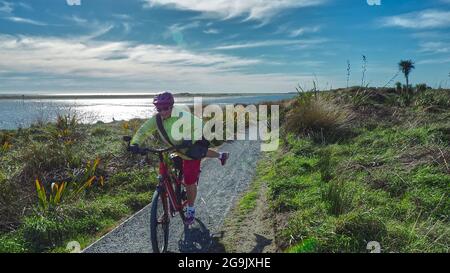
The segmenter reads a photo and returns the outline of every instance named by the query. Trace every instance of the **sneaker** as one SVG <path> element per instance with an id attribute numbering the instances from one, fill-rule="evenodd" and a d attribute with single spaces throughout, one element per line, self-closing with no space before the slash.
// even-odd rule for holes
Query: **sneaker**
<path id="1" fill-rule="evenodd" d="M 191 210 L 187 209 L 186 211 L 185 224 L 188 225 L 188 226 L 193 224 L 195 220 L 195 210 Z"/>
<path id="2" fill-rule="evenodd" d="M 222 166 L 226 164 L 226 162 L 229 157 L 229 153 L 227 152 L 223 152 L 222 154 L 221 152 L 219 159 L 221 162 Z"/>

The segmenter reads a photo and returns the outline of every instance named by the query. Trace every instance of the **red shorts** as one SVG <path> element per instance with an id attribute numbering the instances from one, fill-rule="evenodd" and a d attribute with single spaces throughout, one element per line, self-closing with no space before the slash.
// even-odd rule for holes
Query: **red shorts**
<path id="1" fill-rule="evenodd" d="M 187 185 L 192 185 L 198 182 L 200 171 L 201 160 L 184 160 L 183 158 L 183 169 L 184 183 Z"/>

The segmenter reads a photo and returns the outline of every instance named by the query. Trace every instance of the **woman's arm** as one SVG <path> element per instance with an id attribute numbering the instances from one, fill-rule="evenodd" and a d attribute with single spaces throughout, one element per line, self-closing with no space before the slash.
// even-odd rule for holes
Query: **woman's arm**
<path id="1" fill-rule="evenodd" d="M 156 128 L 156 118 L 157 117 L 153 116 L 145 122 L 138 130 L 132 139 L 130 144 L 133 145 L 142 145 L 143 142 L 153 133 Z"/>

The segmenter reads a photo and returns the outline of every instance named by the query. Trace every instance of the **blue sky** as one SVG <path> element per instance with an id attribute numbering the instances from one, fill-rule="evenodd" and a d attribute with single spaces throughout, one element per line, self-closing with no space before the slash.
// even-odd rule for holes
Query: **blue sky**
<path id="1" fill-rule="evenodd" d="M 129 92 L 155 92 L 163 90 L 182 92 L 293 92 L 297 83 L 308 89 L 314 79 L 321 89 L 346 87 L 347 59 L 351 65 L 350 85 L 360 85 L 362 73 L 362 55 L 368 56 L 365 82 L 372 86 L 384 86 L 398 71 L 397 64 L 400 59 L 413 59 L 417 66 L 411 75 L 412 84 L 425 82 L 432 86 L 450 87 L 450 0 L 381 0 L 379 5 L 368 5 L 376 0 L 151 0 L 18 0 L 0 0 L 0 93 Z M 399 80 L 403 81 L 402 75 L 398 75 L 390 85 Z"/>

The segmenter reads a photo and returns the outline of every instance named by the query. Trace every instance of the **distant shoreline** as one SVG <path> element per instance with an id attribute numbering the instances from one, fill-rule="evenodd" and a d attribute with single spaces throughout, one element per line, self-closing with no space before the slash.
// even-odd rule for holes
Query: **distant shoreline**
<path id="1" fill-rule="evenodd" d="M 82 94 L 72 95 L 74 94 L 66 95 L 50 95 L 30 95 L 0 94 L 0 100 L 13 99 L 18 100 L 22 99 L 26 100 L 41 99 L 116 99 L 125 98 L 130 99 L 145 98 L 152 98 L 154 95 L 154 93 L 149 93 L 147 94 L 107 94 L 103 95 L 99 94 L 91 95 L 85 94 L 87 95 Z M 175 96 L 187 97 L 202 96 L 215 97 L 238 96 L 259 96 L 282 95 L 286 94 L 287 95 L 297 93 L 295 92 L 287 92 L 285 93 L 174 93 Z"/>

